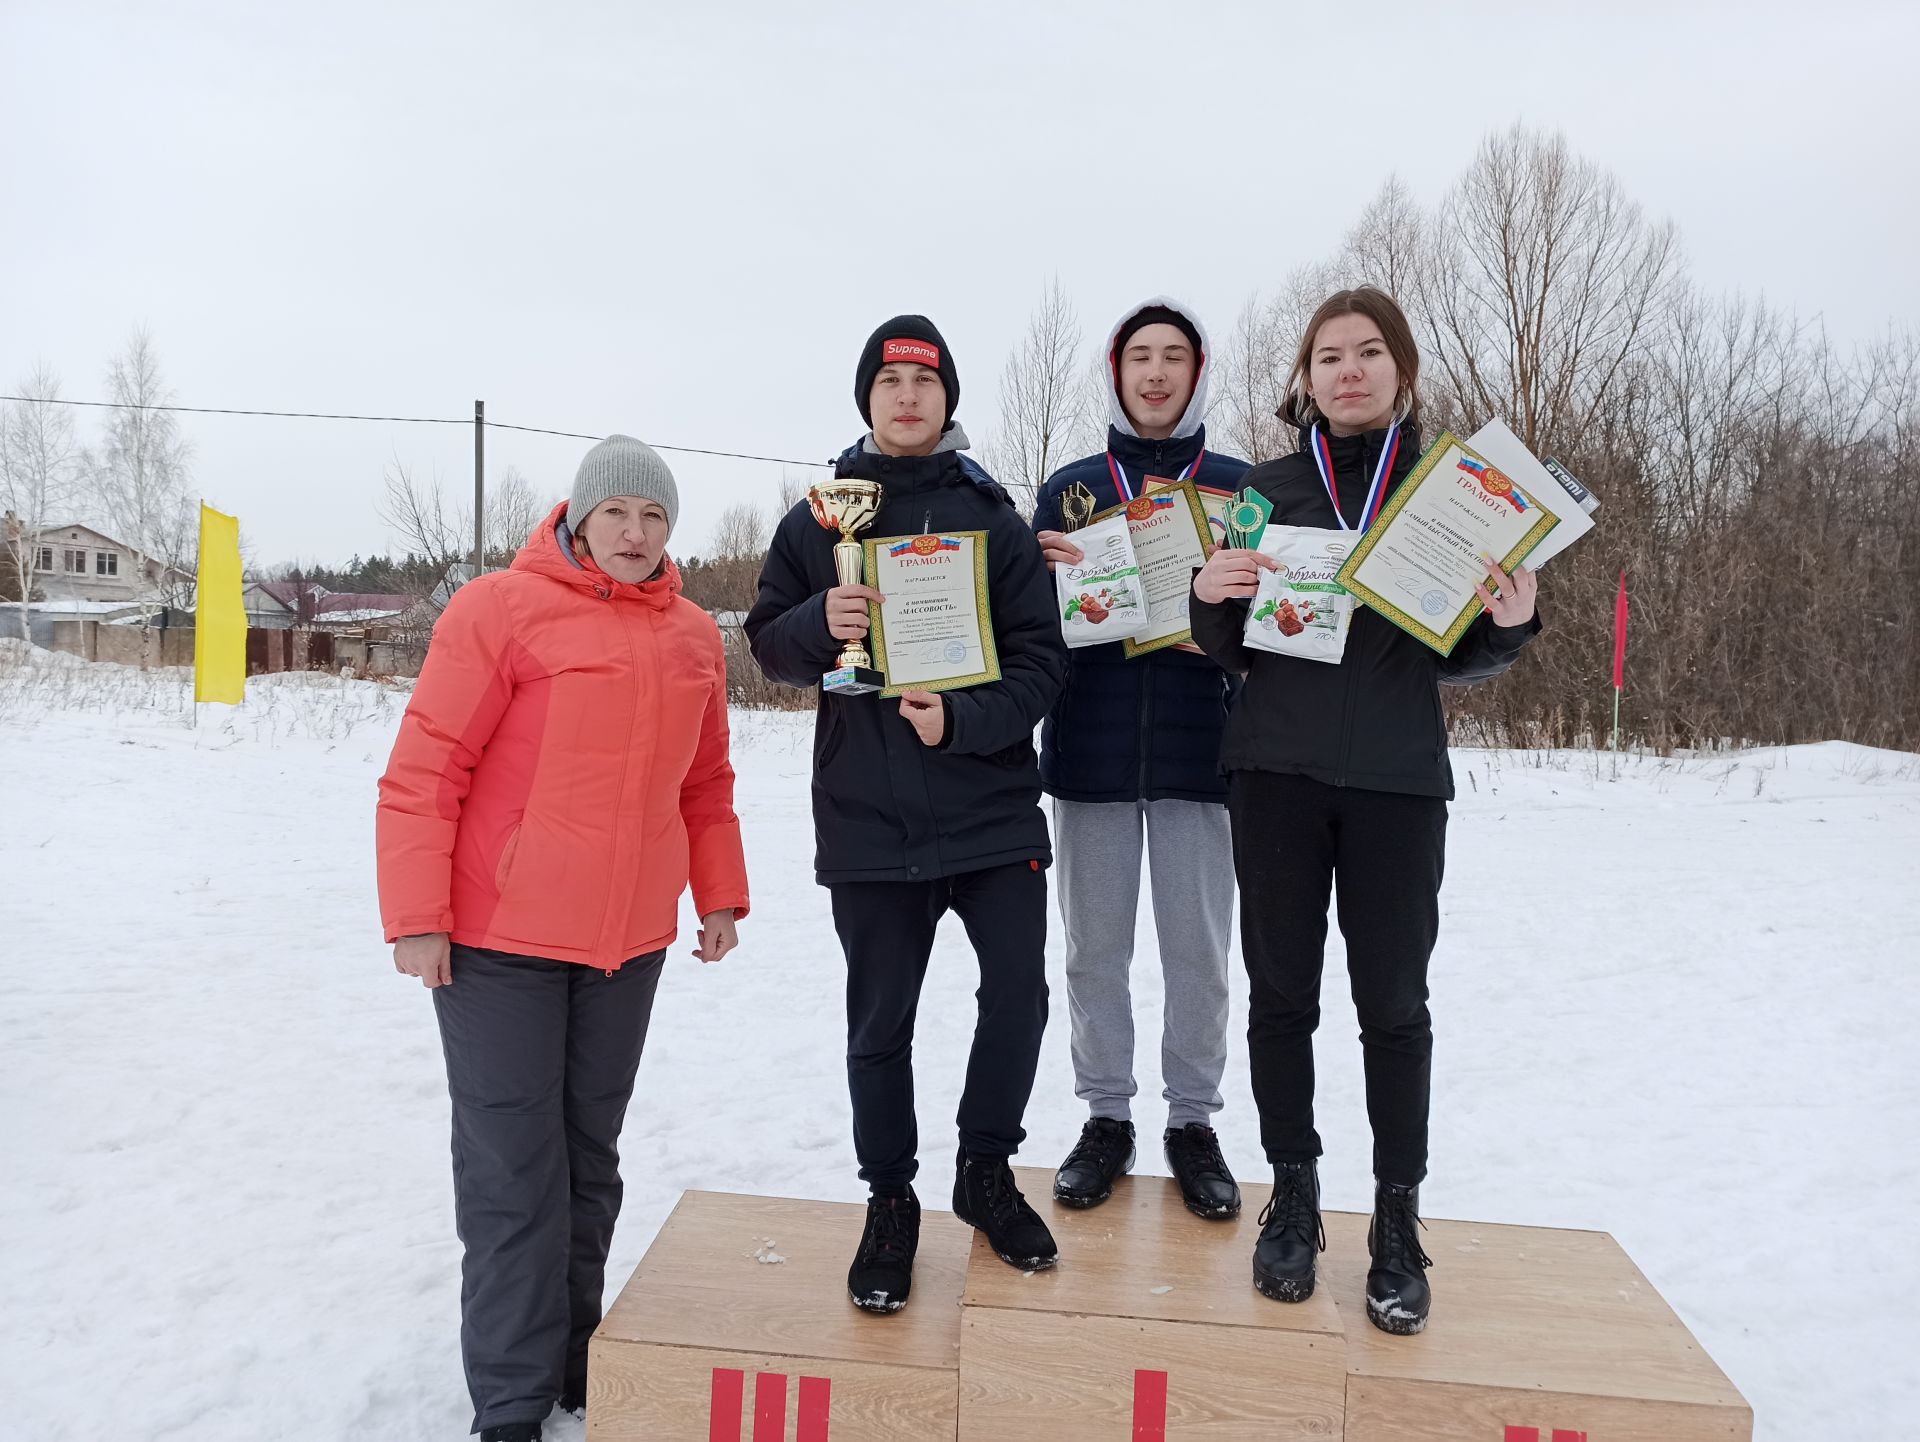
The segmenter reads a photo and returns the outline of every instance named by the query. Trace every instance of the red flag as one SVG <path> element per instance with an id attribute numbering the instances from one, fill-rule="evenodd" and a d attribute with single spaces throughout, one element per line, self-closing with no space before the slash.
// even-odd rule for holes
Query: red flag
<path id="1" fill-rule="evenodd" d="M 1614 618 L 1615 629 L 1613 667 L 1613 685 L 1617 690 L 1623 687 L 1628 617 L 1628 602 L 1625 570 L 1621 571 L 1615 605 Z"/>

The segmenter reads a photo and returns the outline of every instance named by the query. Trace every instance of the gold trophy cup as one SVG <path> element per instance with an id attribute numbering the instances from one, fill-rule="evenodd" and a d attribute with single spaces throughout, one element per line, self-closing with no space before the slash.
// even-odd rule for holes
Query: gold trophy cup
<path id="1" fill-rule="evenodd" d="M 837 530 L 841 538 L 833 547 L 835 569 L 839 585 L 858 585 L 864 582 L 864 552 L 856 536 L 871 523 L 881 505 L 881 486 L 875 481 L 851 478 L 841 478 L 809 488 L 809 501 L 814 517 L 824 529 Z M 885 676 L 873 668 L 872 659 L 861 638 L 847 641 L 837 660 L 836 668 L 822 675 L 823 691 L 847 697 L 877 692 L 885 686 Z"/>

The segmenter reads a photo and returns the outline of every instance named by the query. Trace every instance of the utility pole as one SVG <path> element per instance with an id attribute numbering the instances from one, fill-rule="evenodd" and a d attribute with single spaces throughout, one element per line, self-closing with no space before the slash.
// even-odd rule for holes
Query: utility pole
<path id="1" fill-rule="evenodd" d="M 476 579 L 484 570 L 484 401 L 476 400 L 474 404 L 474 490 L 472 572 Z"/>

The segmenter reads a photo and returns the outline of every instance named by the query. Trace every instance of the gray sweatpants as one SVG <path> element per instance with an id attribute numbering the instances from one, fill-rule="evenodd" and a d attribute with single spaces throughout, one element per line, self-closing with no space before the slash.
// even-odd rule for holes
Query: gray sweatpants
<path id="1" fill-rule="evenodd" d="M 632 1091 L 665 952 L 633 959 L 612 973 L 573 963 L 523 957 L 455 944 L 451 956 L 452 983 L 431 992 L 442 1037 L 452 1101 L 452 1146 L 457 1231 L 463 1244 L 461 1341 L 463 1361 L 475 1412 L 473 1431 L 500 1424 L 545 1420 L 566 1381 L 586 1377 L 589 1338 L 600 1320 L 605 1264 L 622 1196 L 617 1141 Z"/>
<path id="2" fill-rule="evenodd" d="M 1225 1068 L 1228 1015 L 1227 967 L 1235 893 L 1232 843 L 1225 806 L 1177 800 L 1125 803 L 1085 803 L 1054 800 L 1056 882 L 1066 934 L 1066 965 L 1076 1092 L 1094 1116 L 1128 1120 L 1137 1087 L 1133 1073 L 1134 1029 L 1130 977 L 1145 830 L 1153 907 L 1164 976 L 1162 1070 L 1169 1127 L 1208 1121 L 1222 1106 L 1220 1083 Z"/>

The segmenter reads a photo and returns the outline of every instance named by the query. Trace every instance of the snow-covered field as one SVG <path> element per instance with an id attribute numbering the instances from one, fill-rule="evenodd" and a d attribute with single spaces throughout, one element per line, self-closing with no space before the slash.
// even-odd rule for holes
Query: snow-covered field
<path id="1" fill-rule="evenodd" d="M 0 1427 L 18 1439 L 457 1439 L 469 1417 L 456 1351 L 457 1282 L 441 1061 L 426 993 L 392 971 L 374 913 L 371 833 L 374 790 L 406 693 L 322 676 L 255 680 L 246 707 L 190 718 L 185 675 L 86 665 L 0 642 L 0 1159 Z M 1431 1215 L 1607 1229 L 1619 1239 L 1754 1405 L 1759 1437 L 1779 1442 L 1899 1435 L 1920 1405 L 1909 1304 L 1920 1291 L 1920 886 L 1920 759 L 1835 744 L 1681 762 L 1552 754 L 1461 752 L 1434 1000 L 1439 1041 Z M 840 1042 L 841 962 L 810 862 L 808 717 L 740 715 L 734 749 L 757 908 L 735 957 L 705 969 L 679 946 L 661 995 L 624 1142 L 628 1191 L 609 1282 L 622 1283 L 684 1187 L 856 1199 Z M 950 924 L 934 963 L 918 1046 L 926 1195 L 941 1206 L 973 984 L 963 936 Z M 1319 1052 L 1327 1203 L 1359 1210 L 1369 1201 L 1359 1056 L 1334 938 Z M 1051 948 L 1056 1001 L 1023 1161 L 1051 1167 L 1077 1134 L 1057 943 Z M 1158 1130 L 1158 968 L 1149 924 L 1136 963 L 1142 1131 Z M 1236 1041 L 1220 1130 L 1243 1176 L 1261 1173 L 1243 1044 Z M 1519 903 L 1549 867 L 1579 871 L 1530 917 Z"/>

